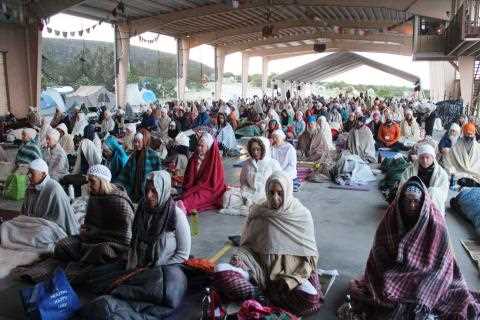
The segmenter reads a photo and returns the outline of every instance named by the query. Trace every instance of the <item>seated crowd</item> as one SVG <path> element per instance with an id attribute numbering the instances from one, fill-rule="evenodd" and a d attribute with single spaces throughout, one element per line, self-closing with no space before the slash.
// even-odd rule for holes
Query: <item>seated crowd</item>
<path id="1" fill-rule="evenodd" d="M 276 306 L 300 317 L 320 310 L 324 296 L 317 271 L 318 254 L 312 213 L 295 196 L 305 179 L 300 165 L 336 164 L 346 153 L 368 168 L 384 160 L 385 151 L 407 158 L 408 162 L 397 182 L 393 201 L 379 224 L 363 277 L 350 283 L 348 291 L 352 299 L 352 308 L 340 307 L 339 317 L 349 312 L 371 319 L 387 313 L 391 319 L 477 319 L 480 315 L 479 295 L 469 291 L 457 265 L 449 243 L 445 219 L 446 203 L 451 180 L 461 186 L 480 187 L 480 146 L 476 137 L 478 130 L 475 120 L 462 117 L 446 126 L 446 133 L 438 143 L 430 137 L 415 108 L 418 103 L 415 99 L 373 99 L 364 94 L 355 98 L 343 97 L 327 99 L 322 97 L 294 98 L 284 101 L 271 98 L 231 101 L 171 102 L 162 107 L 150 105 L 137 122 L 128 122 L 124 110 L 102 112 L 98 121 L 90 121 L 78 107 L 66 113 L 58 109 L 50 123 L 31 107 L 27 120 L 31 128 L 23 129 L 14 169 L 27 167 L 29 183 L 21 211 L 23 216 L 54 224 L 58 227 L 47 258 L 31 266 L 15 268 L 14 275 L 36 281 L 46 279 L 61 265 L 73 285 L 89 284 L 99 297 L 87 305 L 83 311 L 88 319 L 107 319 L 119 312 L 139 314 L 146 318 L 167 316 L 180 306 L 187 289 L 187 277 L 181 265 L 190 258 L 191 236 L 187 216 L 209 210 L 217 210 L 225 214 L 247 216 L 238 247 L 228 263 L 219 263 L 214 268 L 212 284 L 222 301 L 242 302 L 253 298 L 263 304 Z M 226 185 L 223 159 L 240 155 L 240 139 L 245 137 L 248 158 L 241 163 L 239 186 Z M 72 205 L 74 197 L 86 198 L 85 217 L 77 217 Z M 0 232 L 22 232 L 22 223 L 15 218 L 4 223 Z M 31 243 L 40 243 L 46 234 L 30 232 Z"/>

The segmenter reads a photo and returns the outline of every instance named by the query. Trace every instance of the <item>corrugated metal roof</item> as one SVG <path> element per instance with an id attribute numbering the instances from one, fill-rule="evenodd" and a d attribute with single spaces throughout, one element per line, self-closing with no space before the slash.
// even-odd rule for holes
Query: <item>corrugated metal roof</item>
<path id="1" fill-rule="evenodd" d="M 329 55 L 290 71 L 282 74 L 275 77 L 276 80 L 299 82 L 310 82 L 323 80 L 337 74 L 345 72 L 358 67 L 362 65 L 366 65 L 371 67 L 396 76 L 411 82 L 415 82 L 420 80 L 419 77 L 414 75 L 392 67 L 367 58 L 358 54 L 350 52 L 338 52 Z"/>

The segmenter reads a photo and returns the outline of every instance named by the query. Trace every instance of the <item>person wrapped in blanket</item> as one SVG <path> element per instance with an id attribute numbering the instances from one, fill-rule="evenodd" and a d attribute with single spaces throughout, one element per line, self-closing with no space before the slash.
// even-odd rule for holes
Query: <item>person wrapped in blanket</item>
<path id="1" fill-rule="evenodd" d="M 325 117 L 321 116 L 318 120 L 315 114 L 307 117 L 307 127 L 303 134 L 299 137 L 298 144 L 298 149 L 301 159 L 307 161 L 318 161 L 325 153 L 336 150 L 332 140 L 332 136 L 330 127 Z"/>
<path id="2" fill-rule="evenodd" d="M 218 146 L 212 135 L 207 132 L 203 132 L 197 144 L 196 151 L 189 160 L 186 169 L 183 184 L 184 191 L 178 203 L 181 208 L 189 215 L 194 209 L 199 212 L 208 210 L 222 208 L 222 203 L 223 195 L 226 189 L 224 178 L 224 169 Z"/>
<path id="3" fill-rule="evenodd" d="M 480 143 L 476 141 L 476 128 L 474 123 L 468 122 L 463 126 L 463 137 L 459 138 L 457 142 L 450 150 L 444 158 L 443 164 L 447 172 L 455 175 L 457 182 L 460 186 L 476 187 L 480 187 Z"/>
<path id="4" fill-rule="evenodd" d="M 354 313 L 366 315 L 366 319 L 456 319 L 478 319 L 480 315 L 479 293 L 470 292 L 461 274 L 450 246 L 445 219 L 430 197 L 427 189 L 420 178 L 414 176 L 404 183 L 394 202 L 387 210 L 376 232 L 374 242 L 368 259 L 364 276 L 357 280 L 352 280 L 348 291 L 352 299 Z"/>
<path id="5" fill-rule="evenodd" d="M 271 158 L 271 153 L 270 142 L 266 137 L 251 138 L 247 144 L 247 148 L 250 158 L 243 163 L 240 175 L 240 188 L 231 187 L 224 193 L 223 200 L 223 208 L 220 212 L 224 214 L 237 215 L 247 215 L 250 205 L 262 203 L 265 199 L 265 185 L 267 180 L 273 172 L 281 170 L 279 162 Z"/>
<path id="6" fill-rule="evenodd" d="M 103 144 L 103 149 L 102 153 L 104 158 L 107 160 L 108 166 L 112 175 L 112 180 L 115 181 L 122 171 L 126 164 L 128 160 L 128 156 L 123 147 L 118 141 L 116 137 L 109 135 L 105 140 Z"/>
<path id="7" fill-rule="evenodd" d="M 417 159 L 414 161 L 406 168 L 401 177 L 400 186 L 413 176 L 418 176 L 428 189 L 428 193 L 438 209 L 445 215 L 445 205 L 448 196 L 449 182 L 449 177 L 445 171 L 436 160 L 436 152 L 434 147 L 430 144 L 425 142 L 417 147 Z"/>
<path id="8" fill-rule="evenodd" d="M 29 185 L 26 191 L 25 198 L 21 210 L 21 214 L 26 216 L 40 218 L 54 222 L 64 231 L 65 235 L 74 235 L 78 234 L 80 227 L 70 204 L 70 200 L 60 184 L 49 176 L 49 171 L 48 164 L 42 159 L 36 159 L 31 162 L 29 166 L 28 176 L 29 180 Z"/>
<path id="9" fill-rule="evenodd" d="M 280 129 L 277 130 L 272 133 L 273 142 L 272 153 L 272 158 L 278 161 L 282 170 L 292 179 L 293 185 L 293 191 L 298 192 L 301 186 L 301 182 L 298 178 L 297 173 L 297 154 L 295 149 L 290 143 L 286 142 L 286 136 L 284 132 Z"/>
<path id="10" fill-rule="evenodd" d="M 252 206 L 241 236 L 241 245 L 228 264 L 220 263 L 215 267 L 214 280 L 214 286 L 223 298 L 233 301 L 242 301 L 252 299 L 262 302 L 266 298 L 274 305 L 285 309 L 297 315 L 306 315 L 318 311 L 323 301 L 323 296 L 316 269 L 316 265 L 318 257 L 313 220 L 310 211 L 297 199 L 293 195 L 291 178 L 282 171 L 275 171 L 268 180 L 265 187 L 266 202 Z"/>
<path id="11" fill-rule="evenodd" d="M 132 237 L 132 225 L 134 218 L 134 206 L 124 189 L 120 186 L 111 183 L 111 171 L 103 165 L 95 165 L 89 168 L 87 175 L 90 196 L 88 200 L 85 219 L 79 235 L 67 237 L 56 244 L 54 254 L 56 260 L 66 263 L 65 270 L 71 281 L 75 283 L 80 283 L 89 276 L 89 272 L 96 266 L 120 261 L 126 259 Z M 54 270 L 52 264 L 50 272 Z M 30 278 L 35 279 L 33 273 Z"/>
<path id="12" fill-rule="evenodd" d="M 19 148 L 15 160 L 15 167 L 22 165 L 29 165 L 33 160 L 38 159 L 42 159 L 42 153 L 41 148 L 38 142 L 37 135 L 37 130 L 30 128 L 25 128 L 21 133 L 22 144 Z"/>
<path id="13" fill-rule="evenodd" d="M 125 166 L 118 177 L 117 181 L 125 187 L 132 201 L 136 203 L 144 196 L 144 188 L 145 178 L 150 172 L 159 170 L 161 167 L 161 162 L 158 153 L 150 147 L 151 135 L 147 129 L 143 128 L 135 135 L 134 142 L 134 147 L 135 151 L 131 154 Z"/>
<path id="14" fill-rule="evenodd" d="M 190 228 L 186 216 L 176 205 L 170 194 L 171 187 L 170 183 L 171 177 L 167 171 L 153 171 L 146 178 L 144 198 L 140 201 L 133 224 L 132 239 L 126 266 L 121 264 L 106 266 L 93 272 L 91 281 L 96 289 L 108 288 L 108 295 L 101 296 L 85 306 L 82 311 L 82 315 L 87 319 L 163 319 L 172 314 L 182 301 L 187 289 L 187 279 L 181 268 L 180 264 L 187 260 L 190 254 L 191 242 Z"/>

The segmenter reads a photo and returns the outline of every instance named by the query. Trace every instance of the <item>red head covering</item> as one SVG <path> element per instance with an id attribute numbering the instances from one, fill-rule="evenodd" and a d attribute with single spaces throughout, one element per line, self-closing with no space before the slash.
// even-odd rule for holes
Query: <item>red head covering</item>
<path id="1" fill-rule="evenodd" d="M 181 199 L 189 214 L 194 208 L 199 212 L 211 209 L 222 207 L 222 198 L 226 188 L 224 181 L 224 169 L 218 146 L 216 142 L 214 142 L 205 156 L 200 167 L 197 171 L 198 157 L 198 152 L 195 152 L 189 161 L 184 176 L 184 182 L 183 187 L 185 191 L 182 195 Z"/>

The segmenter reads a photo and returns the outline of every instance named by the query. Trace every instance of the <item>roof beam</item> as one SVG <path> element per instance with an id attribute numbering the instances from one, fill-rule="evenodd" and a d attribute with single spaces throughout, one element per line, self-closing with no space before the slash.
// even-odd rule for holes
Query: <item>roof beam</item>
<path id="1" fill-rule="evenodd" d="M 320 2 L 317 0 L 251 0 L 240 2 L 239 7 L 235 9 L 231 6 L 222 3 L 203 6 L 197 8 L 187 9 L 165 14 L 133 20 L 131 21 L 132 29 L 137 34 L 157 29 L 163 25 L 176 21 L 187 19 L 202 17 L 230 12 L 240 11 L 246 9 L 270 6 L 268 7 L 293 5 L 297 6 L 320 7 L 335 7 L 341 5 L 351 7 L 369 7 L 373 4 L 369 1 L 361 0 L 351 0 L 346 3 L 341 3 L 337 0 L 324 0 Z M 402 1 L 384 0 L 381 6 L 376 7 L 383 7 L 398 10 L 403 10 Z"/>
<path id="2" fill-rule="evenodd" d="M 411 41 L 411 36 L 380 34 L 366 35 L 362 36 L 349 34 L 339 34 L 332 32 L 317 32 L 315 33 L 303 34 L 291 36 L 258 40 L 256 41 L 248 41 L 242 44 L 234 45 L 227 45 L 228 51 L 229 53 L 239 51 L 243 51 L 252 48 L 258 47 L 263 45 L 267 45 L 297 41 L 310 40 L 321 38 L 346 40 L 369 41 L 373 41 L 394 43 L 402 45 L 408 45 Z"/>
<path id="3" fill-rule="evenodd" d="M 333 41 L 327 44 L 327 48 L 325 52 L 350 51 L 357 52 L 373 52 L 394 54 L 410 56 L 412 55 L 412 50 L 411 46 L 384 44 L 351 42 L 341 41 Z M 313 45 L 303 45 L 301 46 L 284 48 L 262 49 L 246 51 L 250 57 L 259 56 L 267 56 L 273 59 L 279 59 L 287 57 L 290 55 L 302 55 L 316 53 L 313 49 Z"/>
<path id="4" fill-rule="evenodd" d="M 235 36 L 261 32 L 265 25 L 264 23 L 260 24 L 238 28 L 233 28 L 224 30 L 207 32 L 195 34 L 192 34 L 192 47 L 198 46 L 204 44 L 209 44 L 223 41 L 228 42 L 228 37 L 232 37 Z M 392 21 L 373 21 L 359 20 L 355 21 L 343 20 L 326 20 L 327 24 L 334 24 L 346 28 L 384 28 L 392 25 Z M 280 30 L 298 27 L 313 27 L 319 25 L 318 21 L 306 19 L 293 19 L 279 22 L 272 24 L 275 30 Z"/>
<path id="5" fill-rule="evenodd" d="M 32 15 L 41 18 L 43 18 L 51 16 L 69 8 L 76 5 L 80 4 L 86 0 L 43 0 L 41 1 L 31 2 L 29 9 Z"/>

